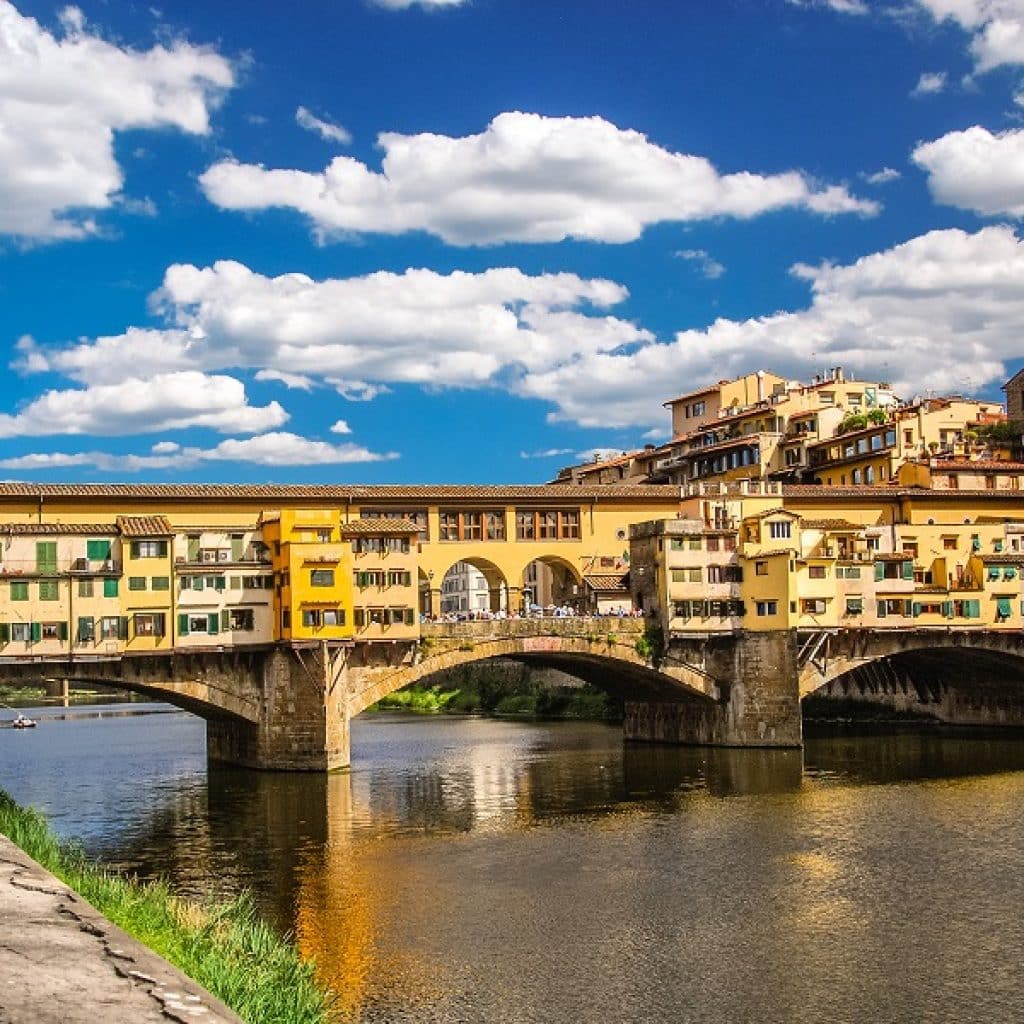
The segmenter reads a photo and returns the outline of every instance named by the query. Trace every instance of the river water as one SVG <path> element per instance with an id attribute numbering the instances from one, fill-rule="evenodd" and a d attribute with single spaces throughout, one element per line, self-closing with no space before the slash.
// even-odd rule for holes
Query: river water
<path id="1" fill-rule="evenodd" d="M 352 1021 L 559 1024 L 638 1022 L 1007 1022 L 1024 1020 L 1024 739 L 976 733 L 809 738 L 804 753 L 623 746 L 617 727 L 600 724 L 533 724 L 477 719 L 364 716 L 353 723 L 353 772 L 323 778 L 206 768 L 202 722 L 159 705 L 42 711 L 38 730 L 0 730 L 0 787 L 45 811 L 61 834 L 77 837 L 92 854 L 146 876 L 162 874 L 191 896 L 252 888 L 266 913 L 291 931 L 337 992 L 340 1017 Z"/>

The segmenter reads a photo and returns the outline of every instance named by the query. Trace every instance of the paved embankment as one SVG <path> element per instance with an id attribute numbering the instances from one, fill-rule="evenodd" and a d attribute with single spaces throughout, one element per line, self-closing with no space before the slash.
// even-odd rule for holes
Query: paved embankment
<path id="1" fill-rule="evenodd" d="M 70 889 L 5 838 L 0 835 L 0 1024 L 144 1024 L 173 1021 L 189 1024 L 243 1024 L 239 1017 L 173 966 L 119 929 Z"/>

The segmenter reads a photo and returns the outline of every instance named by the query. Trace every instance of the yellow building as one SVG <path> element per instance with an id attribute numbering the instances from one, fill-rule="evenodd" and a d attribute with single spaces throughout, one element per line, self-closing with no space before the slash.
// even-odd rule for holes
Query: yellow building
<path id="1" fill-rule="evenodd" d="M 670 634 L 779 629 L 903 629 L 929 626 L 1020 630 L 1024 624 L 1021 570 L 1024 565 L 1024 501 L 1009 490 L 952 491 L 888 487 L 833 488 L 750 484 L 740 487 L 708 486 L 692 488 L 680 518 L 644 524 L 633 528 L 631 577 L 636 597 Z M 721 589 L 722 580 L 729 579 L 728 592 Z"/>
<path id="2" fill-rule="evenodd" d="M 350 544 L 351 554 L 355 637 L 360 640 L 391 641 L 413 639 L 419 636 L 419 601 L 418 548 L 419 524 L 404 519 L 379 517 L 353 520 L 342 525 L 342 536 Z"/>
<path id="3" fill-rule="evenodd" d="M 127 621 L 127 632 L 124 638 L 125 652 L 146 653 L 173 649 L 172 617 L 173 613 L 172 576 L 173 555 L 172 546 L 174 531 L 166 515 L 125 516 L 117 516 L 117 526 L 122 538 L 122 588 L 121 599 L 122 615 Z"/>

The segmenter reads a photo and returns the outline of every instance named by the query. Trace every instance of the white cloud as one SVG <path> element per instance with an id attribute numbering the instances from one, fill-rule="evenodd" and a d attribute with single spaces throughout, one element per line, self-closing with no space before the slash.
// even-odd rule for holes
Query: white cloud
<path id="1" fill-rule="evenodd" d="M 86 30 L 84 18 L 77 8 L 66 8 L 61 17 L 62 35 L 54 35 L 30 17 L 24 16 L 7 0 L 0 0 L 0 199 L 0 235 L 39 241 L 82 237 L 98 230 L 91 213 L 111 208 L 118 200 L 124 177 L 114 155 L 114 134 L 121 130 L 171 127 L 198 136 L 209 132 L 209 113 L 222 92 L 235 84 L 230 62 L 210 50 L 179 41 L 140 52 L 110 43 Z M 130 210 L 133 200 L 120 201 Z"/>
<path id="2" fill-rule="evenodd" d="M 869 8 L 865 0 L 786 0 L 791 6 L 806 7 L 820 7 L 830 9 L 840 14 L 863 15 L 869 13 Z"/>
<path id="3" fill-rule="evenodd" d="M 347 435 L 352 433 L 351 428 L 345 420 L 338 419 L 330 428 L 330 432 L 333 433 L 343 435 Z"/>
<path id="4" fill-rule="evenodd" d="M 985 216 L 999 215 L 1024 216 L 1024 129 L 1012 130 L 994 134 L 979 125 L 964 130 L 951 132 L 933 141 L 918 145 L 912 152 L 912 160 L 928 173 L 928 185 L 936 201 L 974 211 Z"/>
<path id="5" fill-rule="evenodd" d="M 377 140 L 384 153 L 381 173 L 348 156 L 337 156 L 321 174 L 224 161 L 212 165 L 199 179 L 209 200 L 224 209 L 249 210 L 284 207 L 306 214 L 320 237 L 369 232 L 396 234 L 421 229 L 455 245 L 558 241 L 573 238 L 619 243 L 635 240 L 651 224 L 702 220 L 720 216 L 747 218 L 782 208 L 802 208 L 824 215 L 847 213 L 874 215 L 880 207 L 873 201 L 856 198 L 840 185 L 820 188 L 798 170 L 765 176 L 746 171 L 721 175 L 706 158 L 661 149 L 639 132 L 621 129 L 599 117 L 553 117 L 517 112 L 500 113 L 481 134 L 458 138 L 434 134 L 404 135 L 383 132 Z"/>
<path id="6" fill-rule="evenodd" d="M 977 72 L 985 72 L 999 66 L 1024 63 L 1024 2 L 1020 0 L 917 0 L 918 4 L 937 21 L 951 20 L 972 36 L 969 47 Z"/>
<path id="7" fill-rule="evenodd" d="M 283 384 L 286 388 L 307 391 L 311 391 L 315 386 L 315 381 L 309 376 L 271 369 L 262 369 L 255 374 L 255 379 L 259 381 L 275 381 Z"/>
<path id="8" fill-rule="evenodd" d="M 678 251 L 674 254 L 679 258 L 695 264 L 702 275 L 709 279 L 716 279 L 722 276 L 726 269 L 724 265 L 710 256 L 705 249 L 688 249 Z"/>
<path id="9" fill-rule="evenodd" d="M 288 419 L 287 414 L 276 401 L 264 407 L 249 406 L 242 382 L 226 375 L 209 376 L 194 370 L 156 375 L 148 379 L 128 377 L 116 383 L 98 384 L 78 390 L 49 390 L 15 414 L 0 414 L 0 438 L 65 434 L 107 436 L 145 433 L 193 427 L 204 427 L 226 433 L 263 431 L 280 425 Z"/>
<path id="10" fill-rule="evenodd" d="M 567 360 L 563 366 L 526 376 L 518 393 L 550 402 L 556 409 L 550 419 L 571 420 L 588 428 L 664 424 L 660 401 L 674 393 L 763 366 L 803 379 L 810 369 L 840 364 L 864 377 L 890 380 L 901 393 L 976 391 L 1003 380 L 1007 362 L 1019 358 L 1024 325 L 1024 245 L 1010 228 L 999 225 L 971 234 L 958 230 L 934 231 L 846 266 L 795 266 L 794 273 L 811 284 L 812 301 L 808 309 L 739 321 L 720 319 L 704 330 L 681 331 L 672 343 L 648 343 L 627 354 L 602 352 Z"/>
<path id="11" fill-rule="evenodd" d="M 299 106 L 295 113 L 296 122 L 304 129 L 318 135 L 326 141 L 336 142 L 342 145 L 349 145 L 352 140 L 351 134 L 341 125 L 316 117 L 305 106 Z"/>
<path id="12" fill-rule="evenodd" d="M 919 96 L 936 94 L 941 92 L 945 89 L 947 82 L 947 76 L 946 72 L 925 72 L 920 75 L 917 83 L 911 92 L 911 96 Z"/>
<path id="13" fill-rule="evenodd" d="M 544 459 L 563 456 L 572 453 L 572 448 L 551 448 L 547 449 L 528 452 L 524 450 L 520 451 L 520 459 Z"/>
<path id="14" fill-rule="evenodd" d="M 613 447 L 595 447 L 583 451 L 577 452 L 574 457 L 581 462 L 602 462 L 625 454 L 624 449 Z"/>
<path id="15" fill-rule="evenodd" d="M 886 166 L 878 171 L 870 173 L 863 173 L 860 175 L 865 182 L 872 185 L 877 185 L 886 184 L 901 178 L 901 174 L 898 170 Z"/>
<path id="16" fill-rule="evenodd" d="M 370 0 L 374 5 L 380 7 L 391 10 L 405 10 L 417 5 L 427 10 L 434 10 L 457 7 L 469 2 L 469 0 Z"/>
<path id="17" fill-rule="evenodd" d="M 553 367 L 575 354 L 617 348 L 652 338 L 630 322 L 607 315 L 605 310 L 626 299 L 627 289 L 613 282 L 565 273 L 530 276 L 513 267 L 444 275 L 426 270 L 409 270 L 401 274 L 380 272 L 357 278 L 316 281 L 300 273 L 267 278 L 238 263 L 224 261 L 204 269 L 189 265 L 170 266 L 153 301 L 168 323 L 164 330 L 130 328 L 120 335 L 48 350 L 27 341 L 19 353 L 18 368 L 58 372 L 89 385 L 115 384 L 135 366 L 148 365 L 154 373 L 174 374 L 190 369 L 210 372 L 232 368 L 267 370 L 282 366 L 305 379 L 322 379 L 348 400 L 367 401 L 391 384 L 408 383 L 432 387 L 485 385 L 496 382 L 500 374 L 519 374 Z"/>
<path id="18" fill-rule="evenodd" d="M 227 439 L 211 449 L 183 448 L 172 442 L 162 442 L 153 446 L 151 455 L 138 455 L 95 451 L 74 453 L 36 453 L 0 459 L 0 468 L 18 470 L 59 469 L 73 467 L 93 467 L 105 472 L 135 472 L 158 469 L 178 469 L 191 467 L 204 462 L 242 462 L 270 466 L 321 465 L 375 462 L 398 458 L 397 453 L 376 453 L 355 444 L 334 445 L 285 432 L 274 432 L 243 439 Z"/>

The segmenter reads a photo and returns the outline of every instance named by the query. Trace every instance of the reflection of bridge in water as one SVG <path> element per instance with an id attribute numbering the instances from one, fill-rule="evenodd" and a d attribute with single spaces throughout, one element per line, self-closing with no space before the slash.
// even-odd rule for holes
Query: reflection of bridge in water
<path id="1" fill-rule="evenodd" d="M 853 700 L 868 700 L 954 724 L 1024 725 L 1024 636 L 1004 631 L 942 629 L 837 631 L 803 635 L 794 631 L 750 632 L 673 638 L 663 649 L 655 649 L 641 619 L 609 617 L 505 619 L 423 625 L 421 639 L 384 644 L 278 644 L 244 650 L 196 651 L 84 660 L 65 657 L 8 662 L 1 668 L 6 681 L 36 681 L 41 677 L 82 682 L 102 682 L 169 701 L 206 719 L 210 758 L 265 768 L 325 770 L 349 764 L 349 722 L 389 692 L 459 666 L 499 658 L 563 670 L 617 697 L 624 706 L 624 736 L 637 740 L 744 747 L 793 747 L 802 744 L 801 698 L 812 693 Z"/>

